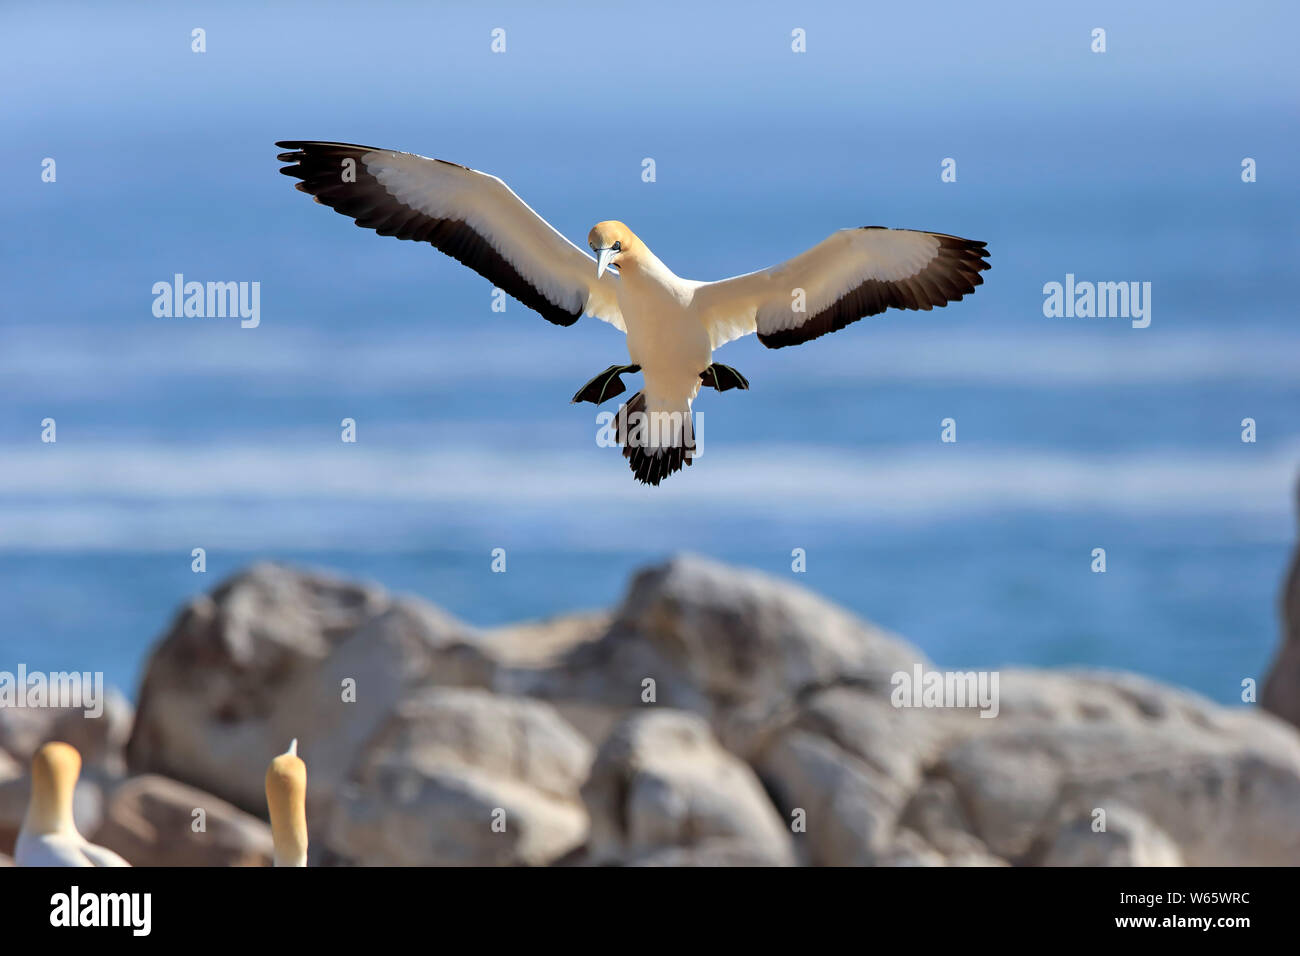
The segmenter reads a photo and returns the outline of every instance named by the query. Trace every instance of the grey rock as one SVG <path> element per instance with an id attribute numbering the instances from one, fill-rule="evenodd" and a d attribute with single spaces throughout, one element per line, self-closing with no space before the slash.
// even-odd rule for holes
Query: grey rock
<path id="1" fill-rule="evenodd" d="M 390 598 L 377 588 L 271 564 L 259 564 L 229 580 L 211 595 L 192 600 L 151 654 L 127 751 L 132 772 L 150 772 L 185 781 L 259 816 L 264 810 L 263 779 L 268 761 L 296 737 L 309 768 L 309 808 L 320 812 L 362 745 L 406 691 L 430 682 L 488 680 L 489 666 L 472 644 L 472 632 L 453 618 L 421 602 Z M 355 702 L 344 701 L 343 679 L 355 680 Z"/>
<path id="2" fill-rule="evenodd" d="M 1053 833 L 1063 806 L 1104 807 L 1112 803 L 1130 807 L 1170 837 L 1188 865 L 1285 865 L 1300 860 L 1300 737 L 1276 719 L 1254 710 L 1229 710 L 1136 677 L 1079 676 L 1067 692 L 1063 677 L 1055 676 L 1064 705 L 1076 711 L 1097 705 L 1112 712 L 1106 718 L 1066 721 L 998 719 L 998 730 L 970 737 L 948 751 L 934 772 L 954 784 L 975 832 L 995 855 L 1017 862 L 1032 862 L 1036 845 Z"/>
<path id="3" fill-rule="evenodd" d="M 996 718 L 982 718 L 974 708 L 895 708 L 890 677 L 929 664 L 919 651 L 787 581 L 684 555 L 638 573 L 619 608 L 478 632 L 420 601 L 390 598 L 377 589 L 269 565 L 253 567 L 183 613 L 151 659 L 128 751 L 132 767 L 168 773 L 262 816 L 265 765 L 296 736 L 308 768 L 313 861 L 402 864 L 863 865 L 1291 865 L 1300 860 L 1300 737 L 1295 728 L 1260 709 L 1223 707 L 1136 675 L 1095 671 L 1002 671 Z M 0 829 L 25 807 L 25 782 L 0 758 Z M 1278 664 L 1270 706 L 1283 715 L 1295 688 Z M 1093 840 L 1091 811 L 1107 808 L 1109 829 Z M 40 737 L 0 723 L 0 741 Z M 355 681 L 356 702 L 342 699 L 343 681 Z M 92 790 L 105 780 L 102 766 L 89 775 Z"/>
<path id="4" fill-rule="evenodd" d="M 580 702 L 588 708 L 590 722 L 603 732 L 624 712 L 643 706 L 647 680 L 653 680 L 655 704 L 698 713 L 707 718 L 728 749 L 748 758 L 762 743 L 765 735 L 801 695 L 819 687 L 849 682 L 864 686 L 887 687 L 891 674 L 926 660 L 919 651 L 796 585 L 757 572 L 735 569 L 694 555 L 682 555 L 637 573 L 605 636 L 583 644 L 549 670 L 507 674 L 512 692 L 542 697 L 555 703 Z"/>
<path id="5" fill-rule="evenodd" d="M 502 697 L 476 689 L 437 688 L 403 701 L 366 747 L 332 809 L 326 841 L 340 855 L 361 865 L 544 865 L 558 860 L 584 843 L 588 819 L 578 794 L 592 757 L 588 743 L 543 702 Z"/>
<path id="6" fill-rule="evenodd" d="M 721 748 L 701 716 L 656 707 L 633 714 L 617 726 L 599 750 L 590 777 L 582 791 L 592 822 L 588 851 L 594 863 L 652 862 L 668 849 L 688 850 L 717 860 L 721 844 L 743 846 L 747 859 L 778 866 L 794 862 L 790 834 L 767 798 L 758 779 L 745 763 Z"/>
<path id="7" fill-rule="evenodd" d="M 86 707 L 0 708 L 0 752 L 5 752 L 25 766 L 39 747 L 49 741 L 58 740 L 73 744 L 82 755 L 83 765 L 117 777 L 125 772 L 125 748 L 132 728 L 133 712 L 129 702 L 116 688 L 106 687 L 103 691 L 102 709 L 98 716 L 86 716 Z"/>
<path id="8" fill-rule="evenodd" d="M 784 860 L 765 855 L 742 841 L 714 839 L 689 847 L 670 847 L 652 852 L 634 859 L 629 865 L 640 867 L 766 867 L 783 864 Z"/>
<path id="9" fill-rule="evenodd" d="M 269 825 L 218 798 L 190 786 L 156 775 L 143 775 L 123 781 L 109 793 L 102 825 L 94 832 L 91 840 L 120 854 L 134 866 L 269 866 L 272 859 L 272 840 Z"/>
<path id="10" fill-rule="evenodd" d="M 1102 801 L 1109 804 L 1091 811 L 1081 808 L 1073 812 L 1063 812 L 1059 824 L 1050 837 L 1040 863 L 1045 866 L 1133 866 L 1142 867 L 1183 865 L 1181 854 L 1171 838 L 1142 814 L 1114 801 Z M 1104 829 L 1096 829 L 1099 821 L 1104 821 Z M 1097 815 L 1095 810 L 1105 810 L 1104 816 Z"/>

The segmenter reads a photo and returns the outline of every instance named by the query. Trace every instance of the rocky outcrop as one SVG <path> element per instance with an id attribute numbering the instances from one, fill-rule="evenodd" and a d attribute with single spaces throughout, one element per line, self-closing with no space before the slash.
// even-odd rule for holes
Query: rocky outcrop
<path id="1" fill-rule="evenodd" d="M 633 715 L 616 727 L 602 746 L 582 794 L 593 819 L 588 854 L 591 863 L 640 863 L 651 865 L 730 863 L 785 865 L 794 861 L 790 836 L 750 766 L 720 747 L 705 721 L 697 715 L 655 707 Z"/>
<path id="2" fill-rule="evenodd" d="M 996 716 L 982 717 L 973 707 L 895 707 L 892 677 L 932 666 L 917 649 L 786 581 L 686 555 L 638 573 L 618 608 L 480 632 L 417 600 L 389 596 L 377 588 L 272 565 L 256 566 L 187 606 L 151 657 L 128 750 L 131 772 L 170 775 L 264 818 L 262 780 L 268 760 L 296 736 L 308 767 L 312 861 L 367 864 L 884 865 L 1227 865 L 1300 863 L 1300 733 L 1255 707 L 1225 708 L 1150 680 L 1116 673 L 1011 670 L 999 674 Z M 5 782 L 0 764 L 0 829 L 3 833 Z M 119 790 L 109 789 L 109 819 Z"/>
<path id="3" fill-rule="evenodd" d="M 0 708 L 0 751 L 25 766 L 35 752 L 44 742 L 59 740 L 75 745 L 82 756 L 83 766 L 91 770 L 117 776 L 124 772 L 124 748 L 131 734 L 133 711 L 129 702 L 116 688 L 104 688 L 101 712 L 96 716 L 87 716 L 86 707 L 17 708 Z"/>
<path id="4" fill-rule="evenodd" d="M 126 752 L 132 773 L 158 773 L 191 783 L 256 814 L 264 811 L 263 779 L 268 761 L 296 737 L 312 772 L 309 781 L 309 808 L 323 809 L 321 795 L 331 793 L 342 780 L 358 751 L 403 695 L 431 683 L 466 683 L 488 679 L 488 663 L 469 641 L 469 630 L 446 614 L 422 602 L 391 598 L 378 588 L 271 565 L 259 565 L 223 584 L 213 594 L 190 601 L 154 651 L 141 689 L 135 729 Z"/>
<path id="5" fill-rule="evenodd" d="M 820 686 L 847 682 L 887 689 L 890 675 L 925 659 L 916 649 L 797 586 L 755 572 L 735 569 L 688 554 L 638 573 L 602 637 L 582 642 L 545 669 L 502 668 L 496 686 L 550 700 L 559 707 L 590 715 L 577 720 L 598 740 L 619 715 L 650 702 L 704 715 L 727 748 L 744 756 L 750 754 L 801 693 Z"/>
<path id="6" fill-rule="evenodd" d="M 542 865 L 554 862 L 583 843 L 589 825 L 578 793 L 592 760 L 589 744 L 543 702 L 494 695 L 480 689 L 438 688 L 405 699 L 365 747 L 327 823 L 327 842 L 334 852 L 359 865 Z"/>
<path id="7" fill-rule="evenodd" d="M 752 759 L 786 816 L 799 811 L 807 828 L 798 841 L 805 862 L 816 865 L 873 865 L 897 854 L 915 856 L 912 838 L 897 834 L 899 819 L 924 780 L 926 768 L 938 760 L 945 746 L 962 734 L 983 731 L 982 721 L 974 712 L 900 709 L 892 706 L 887 692 L 852 684 L 811 690 Z M 969 851 L 983 850 L 978 841 L 972 841 Z"/>
<path id="8" fill-rule="evenodd" d="M 1180 866 L 1185 862 L 1175 842 L 1144 815 L 1121 804 L 1112 803 L 1108 811 L 1097 809 L 1089 812 L 1081 808 L 1073 813 L 1063 813 L 1054 830 L 1048 835 L 1040 861 L 1043 866 Z"/>
<path id="9" fill-rule="evenodd" d="M 1221 708 L 1196 696 L 1129 675 L 1010 672 L 1003 681 L 1003 714 L 994 730 L 957 741 L 934 766 L 931 774 L 951 781 L 975 831 L 994 853 L 1019 864 L 1044 862 L 1044 843 L 1052 843 L 1061 814 L 1093 815 L 1098 809 L 1123 820 L 1129 807 L 1173 840 L 1183 861 L 1190 865 L 1294 864 L 1300 860 L 1300 740 L 1291 728 L 1256 710 Z"/>
<path id="10" fill-rule="evenodd" d="M 117 852 L 137 866 L 267 865 L 270 861 L 270 834 L 267 824 L 202 791 L 166 778 L 148 775 L 125 779 L 125 748 L 133 717 L 130 704 L 119 691 L 108 689 L 101 714 L 88 718 L 82 709 L 67 708 L 0 710 L 0 721 L 7 750 L 0 750 L 0 852 L 12 853 L 30 798 L 30 782 L 27 773 L 31 755 L 42 743 L 57 739 L 74 745 L 82 756 L 83 765 L 74 796 L 74 818 L 81 833 Z"/>
<path id="11" fill-rule="evenodd" d="M 136 866 L 266 866 L 271 864 L 272 848 L 268 824 L 203 791 L 160 776 L 144 775 L 125 780 L 110 793 L 101 827 L 93 831 L 93 841 L 116 852 Z"/>
<path id="12" fill-rule="evenodd" d="M 1279 603 L 1282 633 L 1280 646 L 1261 691 L 1260 701 L 1263 707 L 1296 727 L 1300 727 L 1300 540 L 1298 540 L 1290 564 L 1289 570 L 1283 582 Z M 1297 486 L 1297 509 L 1300 513 L 1300 482 Z"/>

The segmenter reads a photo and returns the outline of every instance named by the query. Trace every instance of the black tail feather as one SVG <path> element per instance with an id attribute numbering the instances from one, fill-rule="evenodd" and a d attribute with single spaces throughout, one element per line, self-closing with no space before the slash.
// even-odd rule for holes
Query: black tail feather
<path id="1" fill-rule="evenodd" d="M 657 486 L 666 477 L 692 464 L 695 446 L 689 415 L 685 416 L 681 433 L 676 436 L 676 443 L 667 447 L 644 448 L 640 443 L 645 433 L 645 428 L 637 428 L 637 420 L 634 416 L 646 416 L 646 401 L 644 392 L 638 392 L 620 408 L 616 420 L 616 436 L 624 457 L 628 460 L 630 468 L 637 480 L 645 484 Z"/>

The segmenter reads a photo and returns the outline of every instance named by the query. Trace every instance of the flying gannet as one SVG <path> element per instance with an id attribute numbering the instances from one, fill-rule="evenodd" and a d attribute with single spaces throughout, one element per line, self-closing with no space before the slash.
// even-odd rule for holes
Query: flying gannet
<path id="1" fill-rule="evenodd" d="M 73 816 L 74 793 L 81 769 L 81 756 L 75 748 L 64 742 L 48 742 L 32 758 L 32 786 L 30 800 L 16 844 L 14 858 L 16 865 L 28 867 L 130 867 L 129 863 L 112 850 L 90 843 L 77 830 Z"/>
<path id="2" fill-rule="evenodd" d="M 589 314 L 625 332 L 631 365 L 612 365 L 580 389 L 572 400 L 599 403 L 626 390 L 621 374 L 642 371 L 645 386 L 618 410 L 617 439 L 637 480 L 654 485 L 692 461 L 695 447 L 691 406 L 701 386 L 748 389 L 750 383 L 735 369 L 712 362 L 715 349 L 752 332 L 769 349 L 801 344 L 890 308 L 927 310 L 962 298 L 983 282 L 979 272 L 988 269 L 986 243 L 938 233 L 871 226 L 840 230 L 797 257 L 770 268 L 711 283 L 677 277 L 623 222 L 602 221 L 589 231 L 589 256 L 534 212 L 501 179 L 460 165 L 404 152 L 333 142 L 281 141 L 281 173 L 301 180 L 295 187 L 380 235 L 430 242 L 554 324 L 568 326 Z"/>
<path id="3" fill-rule="evenodd" d="M 276 867 L 306 867 L 308 840 L 305 809 L 306 789 L 306 765 L 297 754 L 297 739 L 295 738 L 285 753 L 274 758 L 269 765 L 265 779 L 265 788 L 273 840 L 273 862 Z"/>

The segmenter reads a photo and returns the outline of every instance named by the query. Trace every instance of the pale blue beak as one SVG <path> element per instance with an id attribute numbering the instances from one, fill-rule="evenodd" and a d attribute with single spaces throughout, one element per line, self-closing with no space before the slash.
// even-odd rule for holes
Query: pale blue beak
<path id="1" fill-rule="evenodd" d="M 610 265 L 612 260 L 619 252 L 611 247 L 597 249 L 597 279 L 601 278 Z"/>

